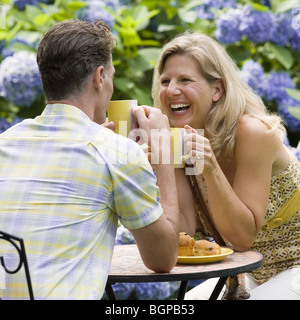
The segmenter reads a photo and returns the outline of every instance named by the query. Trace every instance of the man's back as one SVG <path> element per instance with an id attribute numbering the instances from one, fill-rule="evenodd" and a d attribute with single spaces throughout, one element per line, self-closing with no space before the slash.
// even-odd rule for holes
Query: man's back
<path id="1" fill-rule="evenodd" d="M 103 292 L 110 263 L 118 220 L 117 212 L 121 220 L 129 228 L 142 227 L 158 218 L 162 212 L 156 201 L 158 189 L 150 186 L 155 186 L 155 177 L 144 160 L 146 166 L 132 166 L 128 158 L 128 151 L 132 148 L 136 157 L 146 157 L 143 153 L 137 154 L 138 147 L 132 141 L 125 139 L 94 123 L 78 108 L 65 105 L 49 105 L 41 116 L 33 120 L 27 120 L 9 130 L 0 136 L 0 230 L 13 234 L 24 239 L 33 283 L 35 298 L 73 299 L 100 299 Z M 17 276 L 13 274 L 11 282 L 9 275 L 6 280 L 7 284 L 6 297 L 20 298 L 28 296 L 25 279 L 20 278 L 21 284 L 15 296 L 16 288 L 10 287 Z M 143 202 L 144 194 L 139 194 L 141 185 L 145 196 L 153 200 Z M 134 176 L 131 182 L 126 177 Z"/>

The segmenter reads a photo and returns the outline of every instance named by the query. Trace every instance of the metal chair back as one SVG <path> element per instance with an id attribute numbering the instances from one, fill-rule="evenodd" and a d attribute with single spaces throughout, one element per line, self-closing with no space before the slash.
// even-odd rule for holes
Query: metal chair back
<path id="1" fill-rule="evenodd" d="M 2 231 L 0 231 L 0 240 L 2 239 L 8 241 L 17 251 L 19 255 L 19 263 L 17 267 L 13 270 L 11 270 L 6 266 L 5 261 L 3 256 L 0 256 L 0 261 L 2 266 L 6 272 L 10 274 L 14 274 L 18 272 L 21 268 L 23 264 L 24 266 L 27 283 L 29 294 L 30 299 L 34 301 L 34 296 L 31 281 L 29 269 L 28 264 L 25 247 L 23 239 L 17 237 L 6 233 Z"/>

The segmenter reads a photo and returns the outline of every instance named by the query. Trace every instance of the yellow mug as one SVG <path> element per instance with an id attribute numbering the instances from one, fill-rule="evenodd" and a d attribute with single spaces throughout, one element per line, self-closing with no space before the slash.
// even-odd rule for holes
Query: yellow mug
<path id="1" fill-rule="evenodd" d="M 133 116 L 131 110 L 132 108 L 137 106 L 137 100 L 117 100 L 113 101 L 110 101 L 109 106 L 107 111 L 108 113 L 108 121 L 113 121 L 115 124 L 115 130 L 114 130 L 116 133 L 121 135 L 127 137 L 131 129 L 133 121 Z"/>
<path id="2" fill-rule="evenodd" d="M 186 156 L 185 154 L 184 139 L 185 129 L 183 128 L 170 128 L 171 139 L 172 145 L 172 149 L 174 160 L 174 167 L 177 168 L 184 168 L 185 166 L 185 160 Z"/>

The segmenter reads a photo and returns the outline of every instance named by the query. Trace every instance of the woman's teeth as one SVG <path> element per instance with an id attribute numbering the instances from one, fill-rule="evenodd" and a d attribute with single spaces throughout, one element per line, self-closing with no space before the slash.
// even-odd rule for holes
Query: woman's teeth
<path id="1" fill-rule="evenodd" d="M 171 104 L 171 106 L 170 106 L 173 111 L 179 111 L 190 107 L 190 105 L 188 104 Z"/>

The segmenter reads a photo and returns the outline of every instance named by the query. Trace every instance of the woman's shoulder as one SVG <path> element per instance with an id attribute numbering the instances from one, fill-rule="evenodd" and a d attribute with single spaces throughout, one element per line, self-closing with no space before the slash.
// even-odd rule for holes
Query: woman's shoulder
<path id="1" fill-rule="evenodd" d="M 244 156 L 257 158 L 261 161 L 272 161 L 272 174 L 279 172 L 285 168 L 289 162 L 290 158 L 283 144 L 281 137 L 275 132 L 269 129 L 265 123 L 259 119 L 248 116 L 242 116 L 238 123 L 236 137 L 236 157 Z"/>
<path id="2" fill-rule="evenodd" d="M 268 128 L 266 124 L 262 121 L 260 119 L 249 116 L 244 115 L 238 120 L 237 129 L 237 137 L 241 136 L 244 137 L 251 139 L 256 137 L 260 137 L 265 135 L 268 134 Z"/>

